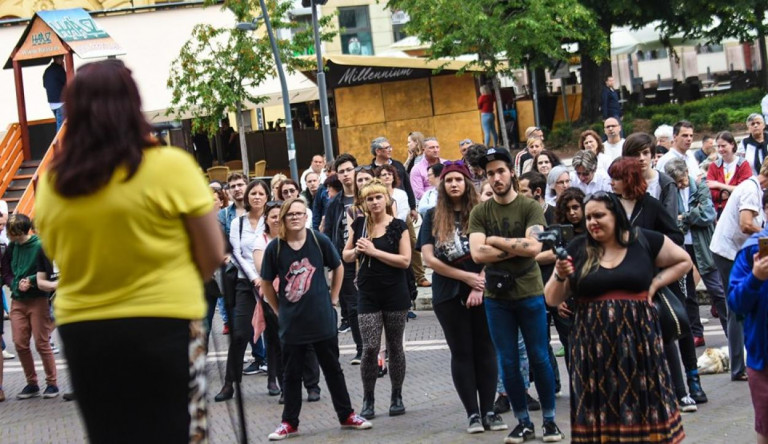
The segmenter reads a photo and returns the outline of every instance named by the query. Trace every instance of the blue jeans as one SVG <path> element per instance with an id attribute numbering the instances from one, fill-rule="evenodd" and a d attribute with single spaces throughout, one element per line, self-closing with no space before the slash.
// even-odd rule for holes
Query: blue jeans
<path id="1" fill-rule="evenodd" d="M 529 363 L 524 341 L 521 334 L 518 339 L 518 346 L 520 365 L 521 375 L 524 385 L 526 392 L 530 386 L 529 375 Z M 498 377 L 497 386 L 497 393 L 506 393 L 504 388 L 502 362 L 497 354 Z"/>
<path id="2" fill-rule="evenodd" d="M 544 421 L 555 419 L 555 388 L 553 371 L 548 354 L 546 307 L 543 295 L 518 300 L 501 300 L 485 298 L 485 305 L 491 337 L 502 365 L 504 386 L 509 397 L 515 416 L 521 423 L 530 421 L 525 393 L 525 387 L 521 373 L 518 340 L 519 333 L 522 333 L 531 366 L 534 372 L 536 388 L 541 402 Z"/>
<path id="3" fill-rule="evenodd" d="M 495 117 L 494 113 L 481 113 L 481 123 L 484 134 L 484 145 L 489 146 L 489 142 L 492 136 L 494 142 L 494 146 L 498 146 L 498 135 L 496 130 L 496 126 Z"/>
<path id="4" fill-rule="evenodd" d="M 64 106 L 62 106 L 53 111 L 56 121 L 56 132 L 58 133 L 59 130 L 63 124 L 66 117 L 65 115 Z"/>

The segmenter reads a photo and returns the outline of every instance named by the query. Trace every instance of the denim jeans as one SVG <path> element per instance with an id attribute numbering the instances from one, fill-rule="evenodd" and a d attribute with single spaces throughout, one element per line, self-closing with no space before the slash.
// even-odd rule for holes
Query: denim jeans
<path id="1" fill-rule="evenodd" d="M 66 117 L 65 115 L 64 106 L 62 106 L 53 111 L 56 121 L 56 132 L 58 133 L 59 130 L 63 124 Z"/>
<path id="2" fill-rule="evenodd" d="M 521 375 L 526 391 L 530 388 L 529 374 L 530 368 L 524 340 L 521 334 L 518 339 L 518 346 L 519 356 Z M 497 387 L 497 394 L 506 393 L 503 380 L 503 375 L 502 362 L 499 355 L 497 355 L 498 378 Z"/>
<path id="3" fill-rule="evenodd" d="M 539 395 L 544 419 L 553 420 L 555 416 L 555 391 L 554 376 L 548 353 L 546 307 L 543 295 L 517 300 L 501 300 L 486 298 L 484 302 L 492 339 L 501 363 L 504 385 L 508 395 L 516 418 L 521 422 L 529 422 L 529 417 L 524 384 L 520 369 L 520 360 L 518 344 L 519 332 L 523 337 L 531 366 L 533 370 L 536 388 Z"/>
<path id="4" fill-rule="evenodd" d="M 495 117 L 494 113 L 481 113 L 481 121 L 482 127 L 484 134 L 484 144 L 490 147 L 489 143 L 492 136 L 494 142 L 494 146 L 498 146 L 498 135 L 496 130 L 496 126 Z"/>

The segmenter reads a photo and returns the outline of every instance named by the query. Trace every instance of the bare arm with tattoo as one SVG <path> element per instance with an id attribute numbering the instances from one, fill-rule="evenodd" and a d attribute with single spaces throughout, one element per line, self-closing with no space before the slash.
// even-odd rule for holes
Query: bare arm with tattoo
<path id="1" fill-rule="evenodd" d="M 505 238 L 497 236 L 491 236 L 486 239 L 486 244 L 509 253 L 511 256 L 534 257 L 540 253 L 542 246 L 538 239 L 538 234 L 543 231 L 542 225 L 533 225 L 526 230 L 526 237 L 522 238 Z"/>
<path id="2" fill-rule="evenodd" d="M 486 264 L 499 262 L 510 258 L 512 255 L 507 252 L 486 244 L 486 235 L 482 233 L 471 233 L 469 237 L 470 245 L 470 251 L 473 261 L 479 264 Z"/>

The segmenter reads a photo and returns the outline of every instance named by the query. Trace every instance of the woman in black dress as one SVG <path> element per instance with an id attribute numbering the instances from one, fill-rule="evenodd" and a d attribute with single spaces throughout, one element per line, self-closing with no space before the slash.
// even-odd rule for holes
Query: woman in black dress
<path id="1" fill-rule="evenodd" d="M 660 233 L 631 227 L 616 195 L 601 192 L 587 197 L 585 207 L 588 233 L 573 240 L 567 247 L 569 259 L 557 261 L 555 270 L 545 288 L 546 301 L 551 306 L 557 306 L 573 293 L 575 297 L 574 320 L 570 346 L 571 360 L 571 409 L 572 443 L 607 442 L 677 443 L 683 440 L 684 434 L 671 379 L 664 353 L 657 312 L 650 303 L 656 291 L 684 276 L 691 266 L 690 259 L 684 250 Z"/>
<path id="2" fill-rule="evenodd" d="M 388 191 L 381 181 L 375 179 L 360 189 L 359 193 L 365 217 L 355 218 L 351 225 L 353 235 L 349 237 L 342 254 L 345 262 L 357 260 L 358 312 L 358 317 L 363 346 L 361 373 L 364 391 L 363 407 L 360 414 L 367 419 L 375 417 L 374 394 L 378 371 L 377 356 L 380 350 L 382 328 L 384 329 L 389 357 L 389 371 L 392 387 L 389 416 L 403 415 L 406 411 L 402 401 L 402 385 L 405 374 L 405 358 L 403 344 L 403 334 L 408 310 L 410 306 L 410 298 L 406 281 L 406 269 L 410 266 L 411 254 L 410 240 L 405 222 L 394 217 Z"/>
<path id="3" fill-rule="evenodd" d="M 437 187 L 438 195 L 436 207 L 427 211 L 419 236 L 419 245 L 426 264 L 433 269 L 433 306 L 435 314 L 442 328 L 451 353 L 451 370 L 454 386 L 467 414 L 469 423 L 467 433 L 481 433 L 487 430 L 506 430 L 507 426 L 499 415 L 493 412 L 494 395 L 497 375 L 496 354 L 490 336 L 483 301 L 484 278 L 482 274 L 483 266 L 472 261 L 469 248 L 468 225 L 470 211 L 478 202 L 478 196 L 472 183 L 469 170 L 462 162 L 454 163 L 449 162 L 443 170 Z"/>

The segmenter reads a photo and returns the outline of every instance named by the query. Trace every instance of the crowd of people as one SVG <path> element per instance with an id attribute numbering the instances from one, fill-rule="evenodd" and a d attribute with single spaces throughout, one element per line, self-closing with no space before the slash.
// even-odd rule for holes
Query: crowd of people
<path id="1" fill-rule="evenodd" d="M 415 131 L 408 135 L 406 161 L 392 159 L 392 144 L 386 137 L 373 137 L 366 161 L 344 152 L 328 165 L 318 154 L 298 182 L 277 174 L 269 184 L 233 172 L 225 183 L 205 182 L 190 155 L 158 143 L 141 112 L 139 95 L 129 70 L 116 59 L 82 66 L 64 92 L 69 126 L 62 151 L 39 182 L 35 236 L 31 220 L 22 213 L 9 218 L 2 264 L 3 281 L 10 287 L 13 341 L 28 382 L 17 398 L 59 395 L 51 340 L 53 305 L 78 405 L 92 442 L 136 442 L 149 433 L 164 442 L 204 442 L 207 437 L 205 359 L 217 310 L 229 337 L 226 372 L 214 400 L 223 403 L 241 396 L 242 375 L 267 372 L 267 393 L 283 404 L 282 421 L 268 439 L 280 441 L 299 432 L 303 385 L 309 402 L 319 401 L 321 368 L 340 427 L 364 430 L 375 420 L 378 378 L 390 377 L 388 416 L 406 415 L 408 399 L 402 391 L 408 368 L 403 335 L 419 287 L 432 287 L 432 305 L 450 352 L 450 369 L 456 393 L 465 411 L 467 434 L 509 430 L 504 443 L 522 443 L 538 436 L 531 412 L 541 411 L 540 436 L 545 443 L 566 440 L 556 421 L 555 399 L 570 388 L 570 442 L 681 442 L 685 436 L 681 412 L 693 413 L 708 400 L 696 366 L 696 348 L 706 345 L 695 288 L 703 280 L 728 341 L 733 383 L 748 381 L 753 402 L 758 443 L 768 443 L 768 300 L 768 232 L 763 226 L 768 213 L 768 133 L 760 113 L 748 116 L 749 135 L 738 143 L 728 131 L 706 138 L 700 150 L 691 150 L 695 128 L 686 120 L 657 128 L 653 135 L 640 132 L 624 136 L 618 116 L 604 119 L 605 138 L 591 130 L 583 132 L 569 168 L 546 144 L 541 128 L 526 129 L 526 148 L 517 153 L 462 139 L 459 160 L 445 160 L 438 140 Z M 363 394 L 357 413 L 340 363 L 339 334 L 352 335 Z M 666 334 L 655 302 L 662 296 L 679 300 L 687 318 L 673 338 Z M 568 381 L 562 381 L 549 334 L 553 324 L 563 345 Z M 47 388 L 41 393 L 30 349 L 32 337 L 44 364 Z M 105 398 L 103 387 L 118 379 L 123 389 Z M 500 414 L 512 411 L 516 424 L 509 427 Z M 115 365 L 109 373 L 100 368 L 105 360 Z M 425 277 L 424 266 L 433 270 L 432 283 Z M 249 346 L 254 361 L 243 366 Z M 538 399 L 527 392 L 532 382 Z"/>

